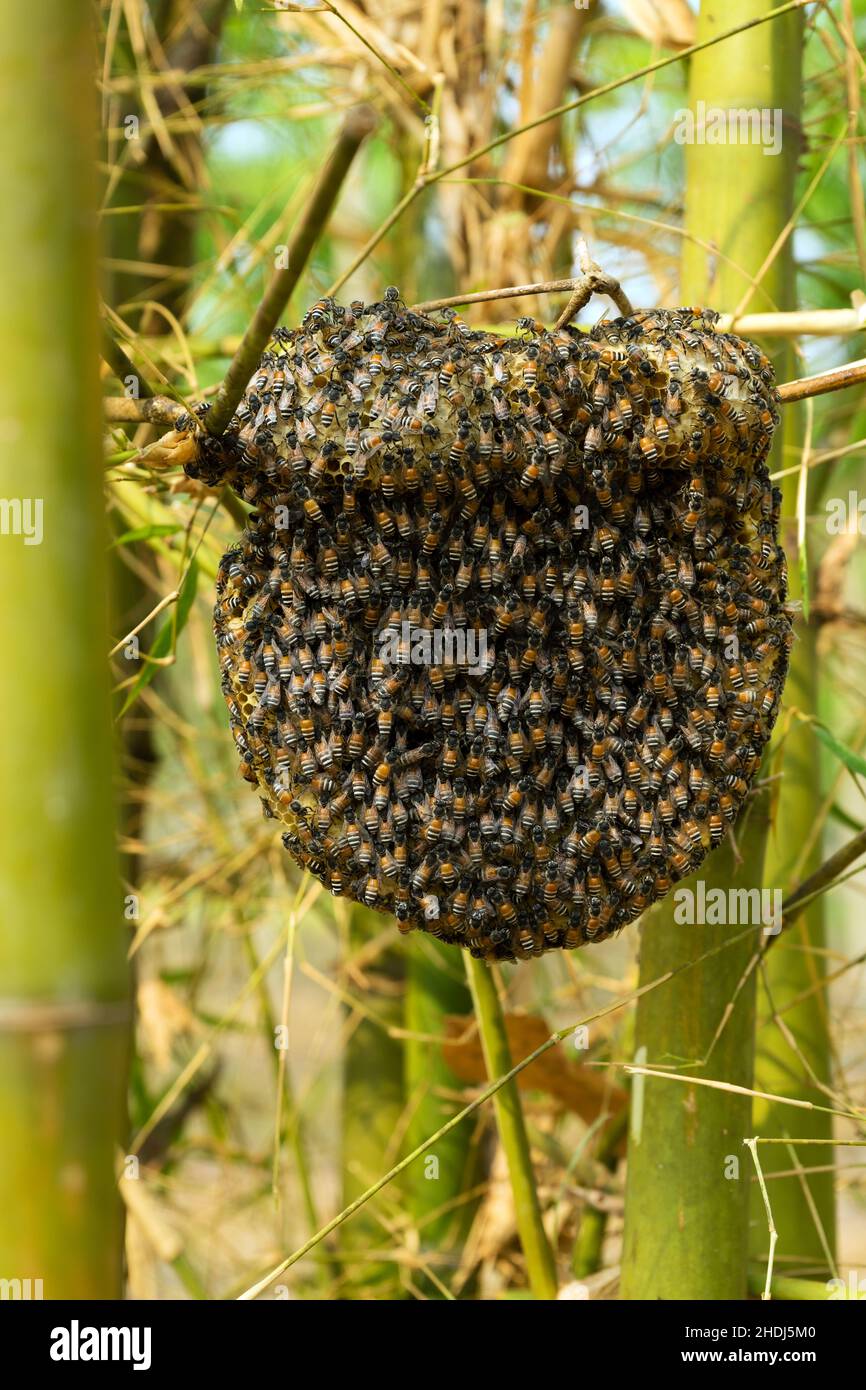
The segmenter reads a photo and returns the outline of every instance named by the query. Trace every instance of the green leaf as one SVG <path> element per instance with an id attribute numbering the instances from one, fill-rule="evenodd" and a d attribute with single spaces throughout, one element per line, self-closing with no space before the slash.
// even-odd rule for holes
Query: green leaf
<path id="1" fill-rule="evenodd" d="M 126 545 L 139 541 L 168 536 L 175 534 L 182 529 L 180 524 L 165 523 L 144 525 L 125 532 L 114 540 L 111 544 L 112 548 L 117 546 Z"/>
<path id="2" fill-rule="evenodd" d="M 848 769 L 854 775 L 858 774 L 866 776 L 866 759 L 842 743 L 823 725 L 817 721 L 812 721 L 817 735 L 825 745 Z"/>
<path id="3" fill-rule="evenodd" d="M 191 559 L 180 588 L 177 600 L 168 616 L 158 631 L 149 653 L 150 658 L 163 659 L 175 651 L 178 637 L 185 627 L 196 594 L 198 578 L 198 567 L 195 559 Z M 153 679 L 159 667 L 145 657 L 143 668 L 136 680 L 118 716 L 122 717 L 138 697 L 141 692 Z"/>
<path id="4" fill-rule="evenodd" d="M 864 829 L 864 825 L 851 816 L 842 808 L 835 803 L 830 809 L 830 816 L 853 831 L 858 832 Z"/>

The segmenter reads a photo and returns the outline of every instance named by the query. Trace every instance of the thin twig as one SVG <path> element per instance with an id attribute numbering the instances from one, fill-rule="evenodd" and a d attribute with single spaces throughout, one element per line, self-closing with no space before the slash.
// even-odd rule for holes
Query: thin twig
<path id="1" fill-rule="evenodd" d="M 797 1173 L 798 1181 L 803 1197 L 819 1239 L 827 1265 L 835 1279 L 839 1277 L 838 1267 L 823 1224 L 818 1211 L 812 1191 L 805 1177 L 793 1144 L 788 1144 L 788 1153 Z"/>
<path id="2" fill-rule="evenodd" d="M 866 358 L 815 375 L 781 384 L 778 388 L 779 399 L 786 404 L 849 387 L 866 381 Z"/>
<path id="3" fill-rule="evenodd" d="M 571 297 L 566 307 L 554 326 L 559 327 L 571 320 L 576 312 L 586 304 L 594 293 L 609 295 L 625 318 L 630 316 L 634 309 L 617 280 L 607 275 L 594 263 L 581 256 L 581 275 L 574 277 L 451 296 L 413 305 L 413 312 L 424 313 L 451 307 L 495 301 L 526 296 L 570 291 Z"/>
<path id="4" fill-rule="evenodd" d="M 830 886 L 844 870 L 866 852 L 866 830 L 863 830 L 827 859 L 814 873 L 804 880 L 782 905 L 783 926 L 788 927 L 799 917 L 816 893 Z"/>
<path id="5" fill-rule="evenodd" d="M 771 1297 L 771 1289 L 775 1249 L 778 1237 L 774 1222 L 772 1211 L 757 1150 L 757 1141 L 754 1137 L 750 1139 L 744 1139 L 744 1144 L 748 1147 L 753 1159 L 768 1221 L 769 1245 L 768 1260 L 765 1285 L 761 1293 L 762 1300 L 769 1301 Z"/>
<path id="6" fill-rule="evenodd" d="M 411 306 L 414 313 L 423 314 L 446 308 L 534 295 L 572 291 L 576 283 L 574 277 L 469 293 L 426 301 Z"/>
<path id="7" fill-rule="evenodd" d="M 323 169 L 289 248 L 286 267 L 276 270 L 234 357 L 229 366 L 219 391 L 204 420 L 205 426 L 211 435 L 218 436 L 225 430 L 317 241 L 327 222 L 350 167 L 363 141 L 376 125 L 375 113 L 370 107 L 361 105 L 352 109 L 345 119 L 331 155 Z"/>
<path id="8" fill-rule="evenodd" d="M 416 102 L 421 108 L 425 115 L 429 115 L 431 108 L 418 92 L 413 89 L 394 65 L 390 63 L 384 54 L 371 43 L 367 37 L 356 28 L 344 14 L 340 11 L 328 0 L 323 0 L 322 9 L 333 16 L 341 23 L 346 26 L 354 36 L 373 56 L 376 60 L 382 64 L 396 82 L 404 89 L 411 101 Z M 300 12 L 307 13 L 308 11 L 305 6 Z"/>
<path id="9" fill-rule="evenodd" d="M 404 212 L 427 187 L 480 160 L 499 146 L 539 126 L 547 124 L 595 99 L 650 76 L 673 63 L 680 62 L 699 52 L 781 16 L 803 8 L 814 0 L 788 0 L 784 4 L 700 42 L 601 85 L 516 127 L 504 132 L 480 147 L 474 148 L 453 163 L 431 174 L 419 176 L 326 293 L 334 295 L 367 258 Z"/>
<path id="10" fill-rule="evenodd" d="M 769 1101 L 797 1108 L 858 1120 L 864 1118 L 858 1111 L 838 1109 L 820 1105 L 805 1100 L 773 1093 L 715 1079 L 705 1078 L 628 1063 L 612 1062 L 608 1064 L 598 1063 L 596 1065 L 620 1066 L 628 1075 L 641 1075 L 715 1089 Z"/>
<path id="11" fill-rule="evenodd" d="M 119 343 L 112 338 L 106 328 L 104 335 L 102 354 L 105 361 L 113 374 L 122 385 L 129 377 L 137 382 L 139 398 L 152 398 L 154 393 Z"/>
<path id="12" fill-rule="evenodd" d="M 615 278 L 608 275 L 601 268 L 590 256 L 586 240 L 581 237 L 578 241 L 578 262 L 582 273 L 575 279 L 573 292 L 566 306 L 557 319 L 554 325 L 554 331 L 567 325 L 578 311 L 586 305 L 594 294 L 604 294 L 611 298 L 623 317 L 630 317 L 633 311 L 630 301 Z"/>
<path id="13" fill-rule="evenodd" d="M 722 314 L 717 325 L 719 331 L 732 332 L 748 337 L 839 336 L 866 330 L 866 299 L 862 306 L 849 309 L 831 310 L 806 310 L 745 314 L 736 319 L 732 314 Z M 413 313 L 424 314 L 446 308 L 569 291 L 573 290 L 576 282 L 573 277 L 449 296 L 421 302 L 411 306 Z M 220 355 L 221 343 L 201 345 L 213 355 Z"/>
<path id="14" fill-rule="evenodd" d="M 173 425 L 187 413 L 184 405 L 165 396 L 149 396 L 144 399 L 122 396 L 120 397 L 104 397 L 103 404 L 105 418 L 110 422 L 133 423 L 145 423 L 161 425 Z"/>
<path id="15" fill-rule="evenodd" d="M 151 611 L 122 638 L 112 647 L 108 654 L 109 658 L 113 656 L 161 612 L 168 606 L 176 601 L 179 595 L 179 590 L 175 589 L 163 597 Z"/>

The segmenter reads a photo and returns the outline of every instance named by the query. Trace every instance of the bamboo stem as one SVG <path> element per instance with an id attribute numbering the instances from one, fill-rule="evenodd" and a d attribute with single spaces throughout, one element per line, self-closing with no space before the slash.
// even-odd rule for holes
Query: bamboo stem
<path id="1" fill-rule="evenodd" d="M 769 1297 L 771 1301 L 826 1301 L 831 1297 L 827 1283 L 779 1275 L 773 1275 L 769 1285 Z M 763 1295 L 766 1290 L 765 1277 L 759 1267 L 749 1271 L 748 1290 L 751 1294 Z"/>
<path id="2" fill-rule="evenodd" d="M 582 1279 L 598 1271 L 601 1266 L 602 1248 L 608 1221 L 608 1212 L 604 1207 L 587 1205 L 582 1214 L 578 1233 L 572 1255 L 572 1269 L 576 1279 Z M 616 1170 L 619 1147 L 628 1127 L 629 1111 L 626 1105 L 617 1117 L 608 1122 L 594 1156 L 596 1162 L 613 1174 Z"/>
<path id="3" fill-rule="evenodd" d="M 805 910 L 809 903 L 823 890 L 829 888 L 840 874 L 866 852 L 866 830 L 862 830 L 833 854 L 817 869 L 797 886 L 783 904 L 783 927 L 790 927 Z"/>
<path id="4" fill-rule="evenodd" d="M 759 992 L 760 1025 L 757 1039 L 756 1082 L 762 1089 L 790 1096 L 815 1095 L 809 1072 L 825 1084 L 831 1082 L 826 994 L 816 987 L 823 977 L 824 899 L 813 895 L 828 867 L 820 864 L 820 836 L 806 863 L 807 879 L 788 899 L 787 920 L 783 906 L 784 931 L 766 955 Z M 768 854 L 766 881 L 772 888 L 788 889 L 795 863 L 813 824 L 818 742 L 809 721 L 797 719 L 790 727 L 779 752 L 783 778 Z M 832 1172 L 803 1177 L 823 1229 L 819 1232 L 812 1212 L 796 1177 L 773 1184 L 773 1209 L 782 1254 L 801 1259 L 804 1270 L 826 1269 L 823 1234 L 833 1244 L 835 1220 Z M 816 707 L 816 627 L 801 623 L 786 683 L 786 702 L 806 711 Z M 774 1102 L 756 1102 L 753 1131 L 765 1137 L 787 1133 L 784 1109 Z M 831 1117 L 813 1112 L 797 1128 L 798 1138 L 832 1136 Z M 791 1166 L 780 1145 L 778 1154 L 767 1158 L 765 1166 L 768 1178 L 777 1168 Z M 752 1254 L 762 1257 L 767 1238 L 765 1225 L 759 1222 Z M 784 1011 L 787 1037 L 775 1023 L 773 1015 Z M 807 1066 L 789 1045 L 792 1037 Z M 797 566 L 791 565 L 792 579 L 796 583 Z"/>
<path id="5" fill-rule="evenodd" d="M 640 1061 L 677 1059 L 678 1069 L 700 1081 L 711 1077 L 742 1089 L 738 1092 L 706 1085 L 668 1086 L 652 1076 L 634 1080 L 627 1180 L 622 1287 L 623 1298 L 745 1298 L 750 1198 L 749 1184 L 739 1175 L 743 1137 L 753 1132 L 748 1091 L 752 1086 L 758 933 L 724 952 L 711 967 L 697 968 L 639 1001 L 635 1035 Z M 695 236 L 682 246 L 681 300 L 713 306 L 736 302 L 772 248 L 791 208 L 798 153 L 796 140 L 789 137 L 771 170 L 759 147 L 686 146 L 685 228 Z M 785 130 L 799 129 L 800 18 L 792 11 L 769 27 L 758 27 L 768 14 L 767 0 L 733 0 L 724 13 L 702 4 L 698 20 L 699 47 L 690 66 L 689 99 L 725 109 L 736 104 L 782 109 Z M 729 927 L 685 929 L 675 921 L 672 903 L 665 903 L 647 917 L 641 933 L 640 978 L 650 980 L 731 931 Z M 770 800 L 765 787 L 754 799 L 737 832 L 744 860 L 737 868 L 729 845 L 714 852 L 700 877 L 726 890 L 737 882 L 747 889 L 761 886 Z M 763 279 L 758 308 L 791 304 L 790 242 Z M 705 46 L 722 35 L 733 20 L 738 32 L 726 41 L 723 62 Z"/>
<path id="6" fill-rule="evenodd" d="M 342 1198 L 349 1206 L 364 1192 L 372 1175 L 384 1167 L 404 1110 L 403 1049 L 390 1030 L 399 1028 L 403 1020 L 401 989 L 405 958 L 398 947 L 389 947 L 381 952 L 370 967 L 365 998 L 372 1003 L 378 1023 L 362 1016 L 355 1024 L 343 1051 L 342 1144 Z M 400 1297 L 394 1286 L 395 1265 L 387 1259 L 373 1260 L 368 1255 L 385 1243 L 385 1228 L 372 1209 L 341 1233 L 340 1255 L 344 1276 L 344 1297 Z M 386 926 L 386 917 L 355 903 L 351 906 L 346 945 L 349 956 L 363 950 Z"/>
<path id="7" fill-rule="evenodd" d="M 441 1042 L 430 1040 L 444 1037 L 447 1016 L 464 1016 L 471 1011 L 471 999 L 455 951 L 430 937 L 424 941 L 415 941 L 408 955 L 404 1001 L 405 1046 L 404 1051 L 405 1097 L 411 1116 L 406 1136 L 406 1149 L 412 1151 L 440 1129 L 442 1122 L 458 1108 L 454 1100 L 443 1097 L 457 1095 L 462 1084 L 445 1060 Z M 405 1192 L 407 1211 L 419 1235 L 420 1250 L 442 1253 L 459 1246 L 467 1233 L 476 1204 L 459 1200 L 464 1192 L 474 1186 L 471 1127 L 454 1129 L 428 1149 L 407 1171 Z"/>
<path id="8" fill-rule="evenodd" d="M 691 1083 L 674 1087 L 659 1077 L 634 1075 L 632 1091 L 632 1119 L 628 1157 L 622 1281 L 622 1298 L 711 1299 L 744 1297 L 750 1188 L 742 1178 L 728 1176 L 740 1161 L 740 1145 L 750 1123 L 750 1096 Z M 758 931 L 720 951 L 712 963 L 681 972 L 665 986 L 644 995 L 637 1006 L 636 1057 L 651 1064 L 676 1058 L 681 1069 L 701 1080 L 708 1077 L 748 1089 L 752 1076 L 755 973 L 745 974 L 758 945 Z M 674 922 L 670 907 L 665 903 L 645 916 L 641 931 L 640 978 L 642 983 L 683 965 L 707 949 L 730 941 L 729 927 L 684 927 Z M 713 887 L 752 886 L 761 881 L 767 796 L 762 806 L 750 807 L 744 862 L 736 871 L 730 843 L 715 851 L 700 874 L 710 892 Z M 707 1065 L 703 1064 L 731 1000 L 736 1000 Z M 682 884 L 694 887 L 695 875 Z"/>
<path id="9" fill-rule="evenodd" d="M 537 1299 L 551 1300 L 556 1298 L 558 1284 L 554 1257 L 542 1221 L 523 1112 L 516 1084 L 511 1081 L 494 1094 L 493 1101 L 499 1135 L 505 1152 L 515 1207 L 517 1226 L 526 1262 L 530 1288 Z M 488 1074 L 491 1081 L 510 1071 L 512 1064 L 504 1019 L 492 969 L 466 952 L 465 963 Z"/>
<path id="10" fill-rule="evenodd" d="M 827 310 L 814 310 L 806 309 L 772 312 L 748 313 L 735 317 L 731 314 L 721 314 L 718 327 L 721 331 L 734 332 L 742 336 L 763 337 L 840 336 L 866 331 L 866 300 L 857 307 L 849 309 Z"/>
<path id="11" fill-rule="evenodd" d="M 791 403 L 849 387 L 866 381 L 866 360 L 859 360 L 813 376 L 781 384 L 778 389 L 780 400 L 785 403 Z"/>
<path id="12" fill-rule="evenodd" d="M 129 1023 L 116 831 L 108 674 L 108 568 L 101 482 L 97 289 L 93 8 L 60 0 L 42 0 L 28 13 L 8 0 L 0 5 L 0 160 L 6 193 L 0 205 L 0 416 L 8 435 L 0 455 L 0 495 L 40 510 L 39 534 L 4 535 L 0 544 L 0 716 L 7 734 L 0 742 L 0 976 L 7 1006 L 0 1027 L 0 1270 L 4 1278 L 40 1278 L 48 1299 L 116 1299 L 122 1297 L 122 1208 L 115 1179 L 114 1150 L 123 1135 Z"/>
<path id="13" fill-rule="evenodd" d="M 346 117 L 333 150 L 319 177 L 289 248 L 286 267 L 276 270 L 235 355 L 226 373 L 220 389 L 205 418 L 204 424 L 211 435 L 219 435 L 225 430 L 330 215 L 351 165 L 364 140 L 375 126 L 375 115 L 370 107 L 360 106 L 351 110 Z"/>
<path id="14" fill-rule="evenodd" d="M 771 751 L 772 769 L 781 774 L 765 868 L 765 883 L 794 898 L 794 916 L 789 899 L 786 929 L 765 956 L 759 976 L 755 1087 L 783 1096 L 824 1098 L 820 1090 L 833 1082 L 826 992 L 821 988 L 825 967 L 825 904 L 822 895 L 797 902 L 793 889 L 802 872 L 810 878 L 821 873 L 821 835 L 814 836 L 816 782 L 820 773 L 820 745 L 810 719 L 785 717 L 788 709 L 814 714 L 818 701 L 818 624 L 801 616 L 797 621 L 778 732 Z M 787 1178 L 773 1183 L 773 1217 L 781 1256 L 800 1273 L 831 1270 L 835 1237 L 835 1204 L 833 1172 Z M 789 566 L 791 598 L 808 601 L 808 551 L 797 518 L 805 515 L 807 499 L 798 486 L 808 487 L 808 474 L 803 471 L 783 478 L 781 541 L 792 561 Z M 861 370 L 866 377 L 866 363 L 855 363 L 779 390 L 785 402 L 801 400 L 854 382 Z M 780 1102 L 755 1101 L 752 1132 L 762 1136 L 788 1135 L 788 1115 Z M 803 412 L 796 407 L 784 410 L 782 445 L 808 460 L 803 445 Z M 798 1138 L 831 1138 L 832 1118 L 816 1110 L 803 1116 L 797 1127 Z M 765 1260 L 771 1240 L 756 1193 L 753 1205 L 753 1255 Z M 778 1169 L 795 1166 L 781 1144 L 764 1156 L 764 1171 L 768 1181 Z M 791 287 L 771 284 L 773 300 L 784 305 Z M 789 276 L 793 277 L 789 239 L 786 255 Z M 811 839 L 812 848 L 803 861 L 803 848 Z M 775 1020 L 784 1013 L 784 1028 Z M 791 121 L 800 119 L 795 108 Z"/>
<path id="15" fill-rule="evenodd" d="M 103 398 L 103 409 L 106 420 L 113 423 L 148 423 L 158 425 L 173 425 L 187 415 L 185 407 L 180 403 L 164 396 L 150 396 L 144 399 L 122 396 Z"/>

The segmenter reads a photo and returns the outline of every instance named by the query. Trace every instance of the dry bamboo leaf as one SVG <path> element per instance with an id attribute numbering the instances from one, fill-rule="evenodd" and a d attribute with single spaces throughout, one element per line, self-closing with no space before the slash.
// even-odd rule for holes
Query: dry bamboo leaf
<path id="1" fill-rule="evenodd" d="M 461 1254 L 460 1264 L 453 1282 L 453 1290 L 457 1296 L 478 1265 L 493 1265 L 502 1250 L 511 1244 L 516 1234 L 516 1220 L 513 1194 L 508 1174 L 507 1162 L 501 1145 L 497 1145 L 491 1168 L 487 1191 L 475 1215 Z"/>
<path id="2" fill-rule="evenodd" d="M 859 535 L 855 527 L 833 538 L 817 569 L 816 580 L 816 595 L 812 605 L 814 609 L 824 622 L 840 618 L 844 611 L 844 590 L 850 562 L 858 547 Z"/>
<path id="3" fill-rule="evenodd" d="M 152 1057 L 157 1067 L 164 1071 L 170 1065 L 173 1045 L 176 1038 L 184 1034 L 198 1032 L 200 1026 L 188 1007 L 171 988 L 159 979 L 142 981 L 137 992 L 138 1015 L 141 1031 L 142 1050 Z"/>
<path id="4" fill-rule="evenodd" d="M 665 47 L 688 47 L 695 42 L 696 25 L 695 17 L 684 0 L 624 0 L 624 8 L 634 30 L 641 36 L 657 45 Z"/>
<path id="5" fill-rule="evenodd" d="M 125 1224 L 125 1236 L 124 1240 L 127 1277 L 127 1297 L 139 1301 L 153 1301 L 159 1298 L 158 1260 L 150 1243 L 143 1229 L 132 1214 L 128 1212 Z"/>
<path id="6" fill-rule="evenodd" d="M 147 1189 L 140 1179 L 124 1178 L 119 1185 L 119 1190 L 130 1218 L 134 1221 L 158 1259 L 170 1264 L 182 1252 L 183 1244 L 181 1237 L 164 1215 L 160 1203 Z"/>
<path id="7" fill-rule="evenodd" d="M 375 19 L 348 0 L 340 0 L 339 14 L 315 12 L 314 26 L 323 26 L 329 38 L 371 61 L 374 54 L 400 72 L 411 71 L 422 74 L 426 72 L 425 65 L 419 57 L 400 42 L 391 37 L 376 23 Z M 277 21 L 281 27 L 294 32 L 297 25 L 297 15 L 291 15 Z"/>
<path id="8" fill-rule="evenodd" d="M 526 124 L 560 105 L 567 97 L 573 58 L 586 18 L 586 12 L 574 7 L 562 7 L 552 12 L 546 37 L 540 49 L 532 42 L 522 60 L 520 124 Z M 524 133 L 510 143 L 503 176 L 506 180 L 539 188 L 549 186 L 551 152 L 558 142 L 560 122 L 554 119 Z M 527 203 L 527 194 L 512 194 L 510 202 Z M 538 200 L 528 198 L 530 204 Z"/>
<path id="9" fill-rule="evenodd" d="M 523 1090 L 544 1090 L 591 1125 L 604 1111 L 616 1116 L 626 1104 L 626 1091 L 607 1080 L 606 1073 L 578 1065 L 567 1058 L 563 1048 L 553 1048 L 517 1076 L 518 1087 Z M 471 1027 L 471 1017 L 452 1017 L 445 1020 L 449 1040 L 443 1043 L 443 1056 L 456 1075 L 466 1082 L 480 1084 L 488 1080 L 479 1035 Z M 505 1019 L 510 1049 L 514 1060 L 522 1059 L 549 1038 L 551 1030 L 543 1018 L 528 1014 L 507 1014 Z"/>

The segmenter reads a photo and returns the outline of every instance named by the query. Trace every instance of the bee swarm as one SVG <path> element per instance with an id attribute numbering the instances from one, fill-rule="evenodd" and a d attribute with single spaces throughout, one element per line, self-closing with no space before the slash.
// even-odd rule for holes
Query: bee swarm
<path id="1" fill-rule="evenodd" d="M 215 626 L 225 695 L 244 777 L 259 788 L 266 812 L 283 822 L 286 848 L 329 888 L 489 959 L 515 959 L 602 939 L 635 918 L 698 865 L 739 814 L 777 713 L 791 641 L 784 555 L 776 539 L 779 502 L 765 464 L 777 415 L 771 367 L 754 345 L 714 330 L 715 315 L 696 309 L 642 313 L 599 325 L 589 334 L 520 321 L 515 338 L 471 331 L 454 313 L 419 317 L 390 289 L 378 305 L 316 303 L 298 331 L 277 330 L 224 437 L 199 440 L 198 457 L 186 470 L 212 485 L 225 480 L 254 508 L 243 536 L 225 555 L 218 578 Z"/>

